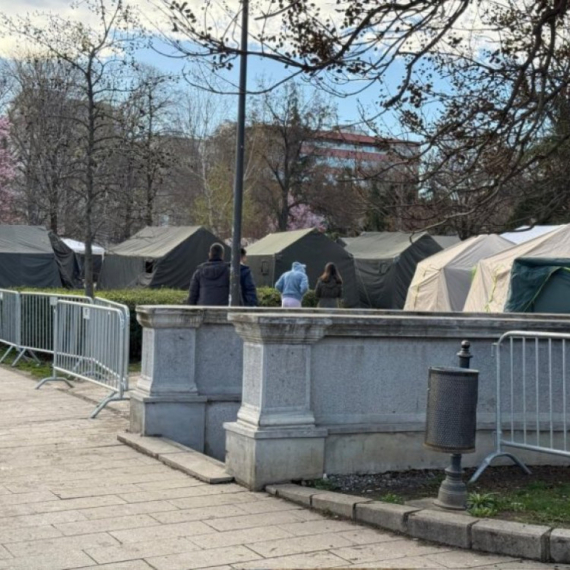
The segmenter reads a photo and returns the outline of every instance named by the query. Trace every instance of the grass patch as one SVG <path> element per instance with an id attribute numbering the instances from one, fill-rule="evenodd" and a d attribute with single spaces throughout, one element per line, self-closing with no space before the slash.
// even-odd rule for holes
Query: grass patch
<path id="1" fill-rule="evenodd" d="M 468 512 L 475 517 L 492 518 L 557 527 L 570 528 L 570 466 L 532 466 L 532 475 L 526 475 L 517 466 L 493 466 L 486 470 L 477 483 L 468 485 Z M 332 490 L 395 504 L 403 504 L 408 501 L 424 498 L 435 498 L 444 476 L 443 470 L 414 470 L 406 472 L 399 472 L 371 475 L 329 475 L 325 481 L 320 480 L 308 484 L 318 488 Z M 468 481 L 475 469 L 465 469 L 464 481 Z"/>
<path id="2" fill-rule="evenodd" d="M 19 361 L 14 370 L 26 372 L 30 374 L 31 376 L 40 380 L 52 375 L 52 366 L 51 359 L 46 359 L 39 355 L 40 363 L 37 363 L 36 360 L 23 358 Z M 3 365 L 11 367 L 18 355 L 17 351 L 13 350 L 4 361 Z M 1 359 L 8 350 L 8 349 L 4 347 L 0 349 L 0 357 Z"/>
<path id="3" fill-rule="evenodd" d="M 570 527 L 570 483 L 552 484 L 538 480 L 530 482 L 523 487 L 503 494 L 497 498 L 496 512 L 492 516 L 521 522 L 557 526 Z"/>

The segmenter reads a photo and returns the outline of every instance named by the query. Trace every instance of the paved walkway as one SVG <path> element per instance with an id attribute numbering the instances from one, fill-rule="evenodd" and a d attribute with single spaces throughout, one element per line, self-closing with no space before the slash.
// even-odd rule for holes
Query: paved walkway
<path id="1" fill-rule="evenodd" d="M 0 569 L 57 570 L 81 568 L 104 568 L 116 570 L 149 570 L 283 568 L 499 568 L 504 569 L 549 568 L 553 566 L 444 548 L 324 517 L 319 514 L 260 493 L 251 493 L 234 484 L 217 486 L 206 485 L 118 443 L 115 435 L 127 427 L 126 414 L 103 411 L 97 420 L 86 419 L 94 405 L 52 386 L 34 392 L 32 379 L 0 367 Z"/>

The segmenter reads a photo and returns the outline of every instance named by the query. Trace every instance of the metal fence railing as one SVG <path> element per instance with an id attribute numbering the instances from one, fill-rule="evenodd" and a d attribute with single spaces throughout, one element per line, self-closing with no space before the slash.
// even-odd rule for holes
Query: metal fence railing
<path id="1" fill-rule="evenodd" d="M 125 377 L 128 382 L 129 370 L 130 340 L 130 311 L 128 306 L 112 301 L 103 298 L 95 297 L 93 301 L 95 305 L 100 306 L 114 308 L 122 311 L 125 320 L 123 353 L 124 355 L 123 364 Z"/>
<path id="2" fill-rule="evenodd" d="M 20 351 L 21 337 L 21 333 L 20 325 L 21 321 L 20 314 L 21 305 L 20 298 L 20 293 L 8 290 L 0 290 L 0 342 L 8 346 L 8 350 L 4 354 L 0 360 L 1 364 L 13 350 Z"/>
<path id="3" fill-rule="evenodd" d="M 37 388 L 50 381 L 63 381 L 70 385 L 69 378 L 83 379 L 111 389 L 111 394 L 102 400 L 90 417 L 95 417 L 108 402 L 125 399 L 124 394 L 128 391 L 130 324 L 130 313 L 127 306 L 106 299 L 69 295 L 57 295 L 40 292 L 18 292 L 0 289 L 0 342 L 8 347 L 0 360 L 1 364 L 13 350 L 17 354 L 11 366 L 16 366 L 22 358 L 31 358 L 40 363 L 36 353 L 53 355 L 53 374 L 39 383 Z"/>
<path id="4" fill-rule="evenodd" d="M 91 415 L 93 419 L 108 403 L 125 399 L 125 393 L 128 389 L 128 352 L 125 347 L 128 331 L 124 307 L 119 308 L 107 306 L 101 306 L 63 300 L 59 300 L 56 304 L 54 320 L 54 344 L 53 371 L 51 376 L 40 381 L 36 387 L 38 389 L 47 382 L 62 381 L 71 386 L 69 379 L 71 377 L 95 383 L 110 389 L 111 393 L 100 402 Z"/>
<path id="5" fill-rule="evenodd" d="M 93 302 L 91 298 L 77 295 L 56 295 L 39 292 L 21 292 L 20 297 L 20 353 L 12 366 L 16 366 L 21 357 L 27 353 L 37 360 L 36 352 L 53 354 L 54 317 L 56 305 L 59 300 L 67 300 L 89 305 Z"/>
<path id="6" fill-rule="evenodd" d="M 511 331 L 504 334 L 496 344 L 496 423 L 495 450 L 487 456 L 470 481 L 475 482 L 493 460 L 499 457 L 508 457 L 529 474 L 528 468 L 513 453 L 507 452 L 505 448 L 518 449 L 569 457 L 570 451 L 568 434 L 570 403 L 570 387 L 567 372 L 567 351 L 570 346 L 570 334 Z"/>

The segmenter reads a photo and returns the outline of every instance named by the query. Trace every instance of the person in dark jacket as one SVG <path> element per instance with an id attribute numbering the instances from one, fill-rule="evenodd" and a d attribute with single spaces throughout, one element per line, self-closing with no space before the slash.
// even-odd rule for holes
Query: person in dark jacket
<path id="1" fill-rule="evenodd" d="M 256 307 L 258 303 L 256 288 L 253 278 L 251 270 L 246 264 L 247 262 L 247 253 L 245 249 L 241 247 L 240 279 L 240 283 L 242 303 L 243 306 Z"/>
<path id="2" fill-rule="evenodd" d="M 343 292 L 343 284 L 342 279 L 335 264 L 333 263 L 328 263 L 325 267 L 324 273 L 318 279 L 315 290 L 315 295 L 318 300 L 318 308 L 337 308 L 339 307 Z"/>
<path id="3" fill-rule="evenodd" d="M 198 266 L 191 280 L 188 301 L 188 305 L 213 306 L 227 306 L 229 303 L 230 279 L 230 270 L 229 265 L 224 260 L 224 248 L 220 243 L 215 243 L 210 248 L 208 261 Z"/>

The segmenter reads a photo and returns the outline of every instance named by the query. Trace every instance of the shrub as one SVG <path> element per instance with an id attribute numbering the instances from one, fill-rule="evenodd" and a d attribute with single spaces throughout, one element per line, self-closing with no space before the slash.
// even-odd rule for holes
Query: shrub
<path id="1" fill-rule="evenodd" d="M 267 287 L 257 288 L 259 307 L 281 307 L 281 295 L 275 288 Z M 317 307 L 318 301 L 313 290 L 309 290 L 303 299 L 302 306 L 308 308 L 312 308 Z"/>

